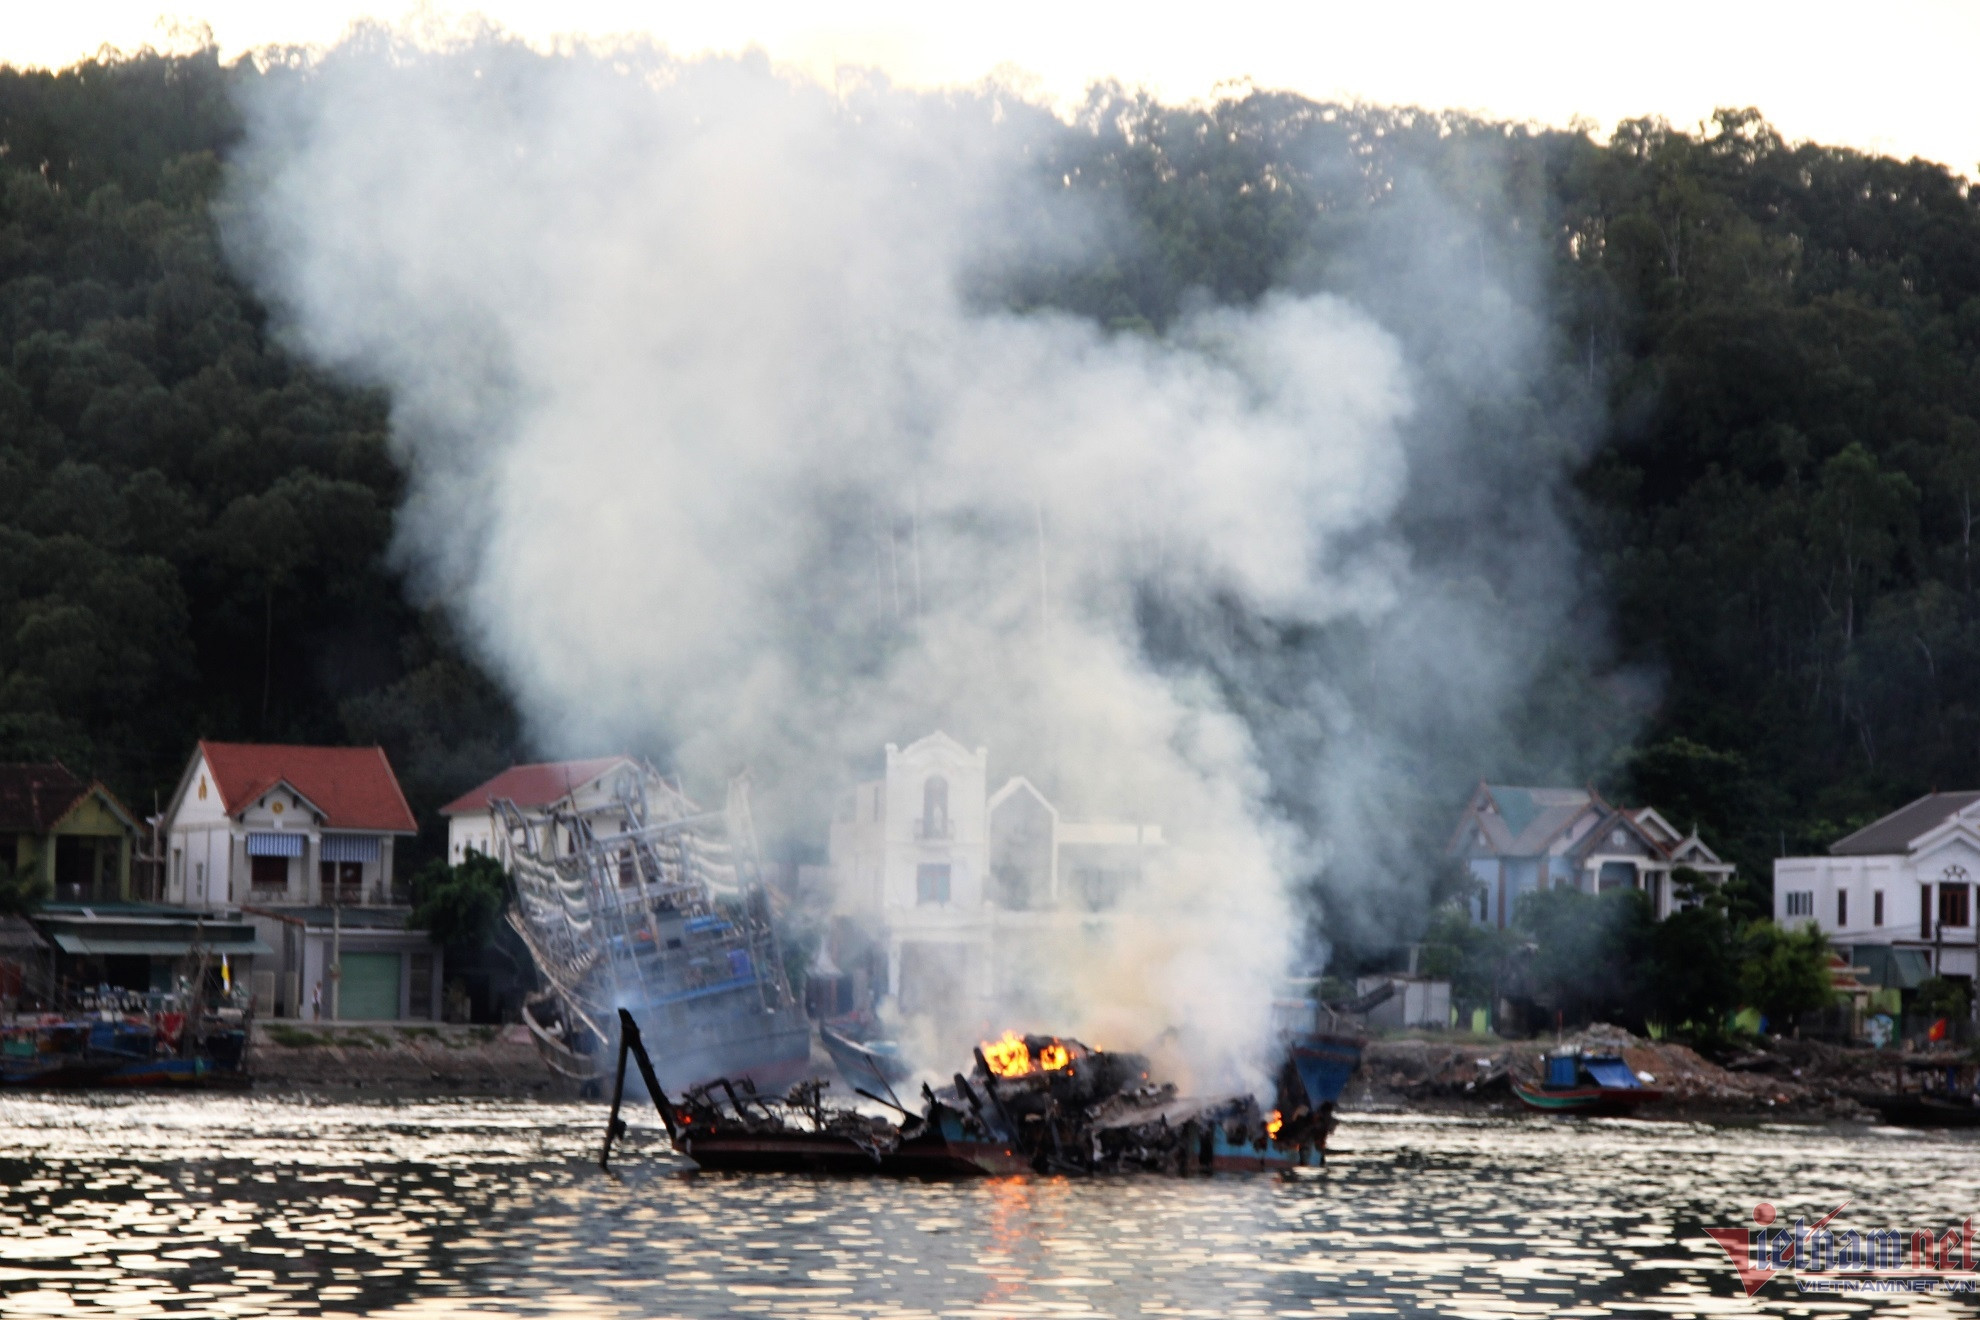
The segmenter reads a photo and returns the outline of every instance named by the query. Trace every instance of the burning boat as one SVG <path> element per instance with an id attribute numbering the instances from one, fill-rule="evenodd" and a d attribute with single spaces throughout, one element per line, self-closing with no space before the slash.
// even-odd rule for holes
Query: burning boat
<path id="1" fill-rule="evenodd" d="M 1297 1168 L 1321 1162 L 1340 1090 L 1359 1062 L 1359 1042 L 1340 1037 L 1293 1042 L 1279 1080 L 1276 1108 L 1265 1113 L 1250 1095 L 1207 1101 L 1179 1097 L 1173 1084 L 1152 1082 L 1147 1059 L 1140 1055 L 1096 1050 L 1069 1038 L 1008 1034 L 976 1049 L 974 1075 L 954 1074 L 949 1087 L 922 1086 L 923 1108 L 909 1111 L 876 1071 L 884 1096 L 854 1081 L 855 1092 L 899 1114 L 895 1120 L 823 1103 L 824 1080 L 801 1082 L 781 1096 L 767 1095 L 751 1084 L 723 1079 L 686 1089 L 677 1103 L 666 1093 L 631 1016 L 622 1014 L 618 1066 L 600 1167 L 607 1166 L 613 1141 L 626 1130 L 619 1116 L 628 1056 L 636 1062 L 674 1149 L 706 1170 L 862 1173 L 903 1176 L 967 1176 L 1037 1172 L 1079 1174 L 1136 1171 L 1183 1173 Z"/>
<path id="2" fill-rule="evenodd" d="M 722 811 L 704 810 L 647 764 L 619 774 L 604 797 L 581 803 L 571 796 L 529 812 L 506 800 L 495 800 L 495 841 L 513 878 L 515 897 L 507 918 L 527 946 L 547 988 L 525 1004 L 524 1019 L 543 1056 L 555 1070 L 584 1082 L 600 1080 L 619 1020 L 634 1022 L 661 1058 L 656 1085 L 683 1091 L 720 1079 L 774 1092 L 803 1078 L 811 1051 L 809 1024 L 784 975 L 750 818 L 746 781 L 734 782 Z"/>

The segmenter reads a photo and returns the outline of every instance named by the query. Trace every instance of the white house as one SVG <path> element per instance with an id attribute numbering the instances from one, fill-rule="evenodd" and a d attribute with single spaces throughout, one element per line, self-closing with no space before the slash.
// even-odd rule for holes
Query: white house
<path id="1" fill-rule="evenodd" d="M 1102 923 L 1135 884 L 1150 853 L 1165 846 L 1160 826 L 1133 821 L 1069 820 L 1028 780 L 1016 777 L 989 793 L 987 748 L 970 749 L 938 731 L 904 748 L 888 744 L 883 777 L 858 784 L 840 803 L 830 832 L 829 856 L 836 914 L 833 961 L 848 971 L 859 963 L 856 931 L 865 932 L 879 965 L 864 973 L 874 994 L 894 994 L 903 1012 L 953 1020 L 971 1016 L 994 1000 L 1009 1003 L 1011 985 L 1027 975 L 1026 952 L 1044 930 Z"/>
<path id="2" fill-rule="evenodd" d="M 1670 880 L 1673 872 L 1683 867 L 1721 885 L 1735 872 L 1692 831 L 1682 834 L 1652 808 L 1622 808 L 1611 805 L 1590 789 L 1521 787 L 1480 783 L 1469 801 L 1448 846 L 1450 855 L 1460 858 L 1479 886 L 1468 905 L 1474 921 L 1503 928 L 1511 923 L 1519 896 L 1538 889 L 1570 886 L 1592 894 L 1625 887 L 1646 891 L 1658 920 L 1677 910 L 1684 902 Z"/>
<path id="3" fill-rule="evenodd" d="M 568 797 L 581 809 L 613 801 L 624 786 L 642 772 L 639 764 L 627 755 L 513 766 L 440 808 L 448 823 L 448 862 L 458 865 L 471 852 L 495 857 L 493 801 L 508 800 L 526 812 L 537 811 Z"/>
<path id="4" fill-rule="evenodd" d="M 395 842 L 418 833 L 414 818 L 382 749 L 199 742 L 164 813 L 165 901 L 207 913 L 243 912 L 276 955 L 256 993 L 262 1012 L 300 1016 L 319 1003 L 321 1015 L 355 1019 L 437 1016 L 441 961 L 423 931 L 406 929 L 408 898 L 394 871 Z"/>
<path id="5" fill-rule="evenodd" d="M 1929 793 L 1831 845 L 1825 857 L 1778 858 L 1774 864 L 1775 922 L 1786 927 L 1815 922 L 1835 944 L 1852 947 L 1852 962 L 1865 962 L 1864 949 L 1891 949 L 1894 965 L 1923 961 L 1930 972 L 1951 978 L 1974 978 L 1977 969 L 1973 885 L 1980 872 L 1980 792 Z"/>

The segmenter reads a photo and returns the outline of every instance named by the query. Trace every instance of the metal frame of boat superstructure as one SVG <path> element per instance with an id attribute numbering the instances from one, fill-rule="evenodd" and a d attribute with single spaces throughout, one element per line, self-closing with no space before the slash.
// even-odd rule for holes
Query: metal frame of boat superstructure
<path id="1" fill-rule="evenodd" d="M 611 798 L 585 806 L 569 795 L 533 812 L 505 799 L 490 803 L 498 822 L 494 840 L 514 884 L 515 900 L 507 915 L 573 1027 L 581 1027 L 606 1048 L 615 1037 L 617 1008 L 663 1003 L 681 987 L 667 984 L 670 950 L 660 944 L 664 920 L 682 920 L 693 933 L 695 955 L 724 955 L 739 951 L 748 958 L 762 1010 L 770 1014 L 796 1006 L 782 969 L 757 850 L 746 777 L 731 782 L 723 811 L 705 811 L 646 763 L 613 782 Z M 574 1048 L 583 1042 L 550 1041 L 533 1021 L 539 1041 L 585 1059 L 545 1057 L 573 1076 L 595 1076 L 605 1056 Z"/>

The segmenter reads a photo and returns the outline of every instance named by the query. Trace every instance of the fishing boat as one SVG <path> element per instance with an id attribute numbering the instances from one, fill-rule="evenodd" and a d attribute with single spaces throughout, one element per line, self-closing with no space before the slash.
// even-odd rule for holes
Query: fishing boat
<path id="1" fill-rule="evenodd" d="M 853 1085 L 871 1091 L 884 1090 L 907 1079 L 911 1071 L 896 1042 L 887 1040 L 857 1041 L 825 1024 L 820 1024 L 819 1037 L 843 1078 Z"/>
<path id="2" fill-rule="evenodd" d="M 196 1039 L 184 1039 L 182 1014 L 160 1013 L 166 1030 L 158 1022 L 139 1016 L 76 1018 L 53 1015 L 0 1028 L 0 1088 L 49 1089 L 246 1086 L 249 1080 L 245 1067 L 245 1028 L 221 1023 L 199 1033 Z"/>
<path id="3" fill-rule="evenodd" d="M 1141 1055 L 1095 1050 L 1071 1038 L 1009 1033 L 976 1049 L 973 1075 L 954 1074 L 951 1085 L 938 1089 L 924 1083 L 920 1111 L 903 1106 L 880 1059 L 851 1041 L 839 1040 L 855 1093 L 897 1113 L 897 1120 L 823 1102 L 824 1080 L 813 1079 L 778 1097 L 725 1079 L 691 1088 L 677 1102 L 666 1093 L 631 1014 L 621 1014 L 619 1058 L 601 1165 L 607 1167 L 612 1143 L 626 1129 L 619 1119 L 628 1057 L 636 1062 L 675 1151 L 706 1171 L 857 1173 L 920 1177 L 1154 1171 L 1177 1173 L 1284 1170 L 1317 1164 L 1323 1156 L 1335 1101 L 1359 1060 L 1359 1042 L 1343 1039 L 1303 1041 L 1304 1053 L 1282 1069 L 1277 1108 L 1266 1114 L 1250 1095 L 1206 1101 L 1177 1096 L 1174 1085 L 1153 1083 Z"/>
<path id="4" fill-rule="evenodd" d="M 1900 1078 L 1908 1071 L 1921 1075 L 1918 1089 L 1859 1095 L 1860 1102 L 1878 1112 L 1883 1122 L 1896 1126 L 1934 1128 L 1980 1127 L 1980 1079 L 1971 1063 L 1961 1059 L 1940 1057 L 1906 1060 Z"/>
<path id="5" fill-rule="evenodd" d="M 549 989 L 525 1004 L 524 1021 L 550 1067 L 591 1086 L 603 1081 L 616 1033 L 614 1013 L 626 1008 L 653 1045 L 663 1086 L 682 1091 L 718 1080 L 746 1081 L 767 1094 L 802 1081 L 810 1065 L 810 1026 L 786 979 L 749 813 L 746 781 L 735 781 L 722 811 L 704 810 L 647 764 L 618 775 L 608 796 L 580 803 L 574 796 L 526 812 L 509 800 L 495 799 L 496 839 L 516 888 L 508 915 Z"/>
<path id="6" fill-rule="evenodd" d="M 1619 1055 L 1561 1051 L 1548 1054 L 1544 1060 L 1544 1079 L 1537 1087 L 1515 1076 L 1508 1078 L 1513 1092 L 1527 1108 L 1544 1113 L 1595 1115 L 1630 1115 L 1643 1106 L 1663 1099 L 1663 1091 L 1645 1085 Z"/>

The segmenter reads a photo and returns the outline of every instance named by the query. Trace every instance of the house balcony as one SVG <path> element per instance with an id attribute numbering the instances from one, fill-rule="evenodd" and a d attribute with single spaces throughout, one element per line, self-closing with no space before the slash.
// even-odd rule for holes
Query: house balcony
<path id="1" fill-rule="evenodd" d="M 946 819 L 929 819 L 924 817 L 914 821 L 914 836 L 917 841 L 928 842 L 950 841 L 954 836 L 953 822 Z"/>

